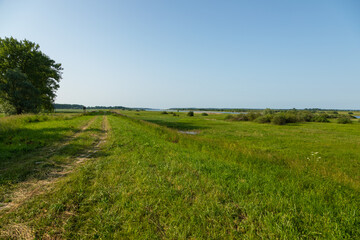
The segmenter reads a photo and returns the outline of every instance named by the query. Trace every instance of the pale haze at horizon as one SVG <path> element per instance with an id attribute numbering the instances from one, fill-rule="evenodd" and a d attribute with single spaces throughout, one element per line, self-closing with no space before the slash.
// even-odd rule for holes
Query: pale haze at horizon
<path id="1" fill-rule="evenodd" d="M 89 106 L 94 105 L 161 108 L 180 107 L 275 108 L 327 108 L 360 109 L 360 1 L 170 1 L 18 1 L 0 0 L 0 38 L 13 36 L 19 40 L 26 39 L 38 43 L 42 51 L 64 66 L 64 72 L 57 95 L 56 103 L 83 104 Z"/>

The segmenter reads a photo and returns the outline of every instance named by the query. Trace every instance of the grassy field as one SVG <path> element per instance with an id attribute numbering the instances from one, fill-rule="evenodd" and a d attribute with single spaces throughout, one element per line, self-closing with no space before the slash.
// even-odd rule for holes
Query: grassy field
<path id="1" fill-rule="evenodd" d="M 0 236 L 6 238 L 125 239 L 258 239 L 262 238 L 281 239 L 360 239 L 360 150 L 360 124 L 354 120 L 353 124 L 321 123 L 299 123 L 280 126 L 250 122 L 224 122 L 225 114 L 196 115 L 190 118 L 184 113 L 175 113 L 179 116 L 157 112 L 118 111 L 122 114 L 103 114 L 87 116 L 76 115 L 67 120 L 52 119 L 36 122 L 21 122 L 11 130 L 28 141 L 38 141 L 36 147 L 28 149 L 19 160 L 12 151 L 0 161 L 7 163 L 1 167 L 1 185 L 6 197 L 1 200 L 5 206 L 0 212 Z M 37 189 L 37 183 L 45 190 L 22 199 L 15 195 L 31 180 L 31 189 Z M 15 146 L 20 140 L 4 144 L 5 135 L 1 135 L 5 150 Z M 99 149 L 82 161 L 80 156 L 95 147 Z M 61 169 L 72 169 L 67 173 L 55 178 L 51 173 L 65 171 Z M 49 141 L 41 143 L 44 127 Z M 22 162 L 28 164 L 26 174 L 20 166 Z M 43 150 L 49 148 L 54 150 L 48 157 Z M 43 186 L 38 182 L 45 179 L 50 183 Z M 59 132 L 51 134 L 61 124 Z M 99 139 L 106 139 L 98 146 Z M 26 134 L 29 128 L 32 134 Z"/>

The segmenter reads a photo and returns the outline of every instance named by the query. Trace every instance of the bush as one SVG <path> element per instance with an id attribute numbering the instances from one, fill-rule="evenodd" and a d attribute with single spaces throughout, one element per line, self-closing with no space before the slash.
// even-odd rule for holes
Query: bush
<path id="1" fill-rule="evenodd" d="M 275 115 L 272 119 L 271 122 L 276 125 L 282 125 L 286 124 L 286 117 L 282 114 L 277 114 L 279 115 Z"/>
<path id="2" fill-rule="evenodd" d="M 200 115 L 204 116 L 208 116 L 208 114 L 207 113 L 203 113 Z"/>
<path id="3" fill-rule="evenodd" d="M 233 116 L 233 120 L 236 121 L 249 121 L 248 115 L 246 114 L 236 114 L 238 115 Z"/>
<path id="4" fill-rule="evenodd" d="M 164 111 L 162 112 L 160 113 L 162 114 L 169 114 L 165 111 Z"/>
<path id="5" fill-rule="evenodd" d="M 242 114 L 230 115 L 230 114 L 226 116 L 224 120 L 235 121 L 249 121 L 249 119 L 247 115 L 248 114 Z"/>
<path id="6" fill-rule="evenodd" d="M 335 114 L 330 114 L 329 116 L 328 114 L 328 118 L 330 118 L 335 119 L 333 118 L 338 118 L 339 116 Z"/>
<path id="7" fill-rule="evenodd" d="M 328 115 L 326 114 L 319 114 L 321 115 L 316 115 L 314 118 L 314 122 L 329 122 L 328 117 Z"/>
<path id="8" fill-rule="evenodd" d="M 274 114 L 275 112 L 275 111 L 269 108 L 266 108 L 264 111 L 264 115 Z"/>
<path id="9" fill-rule="evenodd" d="M 299 122 L 297 115 L 293 110 L 292 112 L 288 112 L 283 115 L 285 119 L 285 122 L 288 123 L 294 123 Z"/>
<path id="10" fill-rule="evenodd" d="M 246 114 L 226 115 L 225 120 L 234 121 L 252 121 L 260 123 L 267 123 L 271 122 L 277 125 L 283 125 L 288 123 L 309 122 L 329 122 L 329 118 L 337 116 L 335 115 L 329 115 L 324 112 L 319 114 L 317 113 L 313 113 L 307 110 L 303 111 L 295 110 L 282 111 L 275 113 L 262 114 L 258 112 L 250 112 Z M 275 112 L 268 109 L 263 113 L 268 112 Z M 345 116 L 350 119 L 352 116 Z"/>
<path id="11" fill-rule="evenodd" d="M 257 112 L 250 112 L 246 114 L 238 114 L 241 115 L 245 115 L 247 119 L 246 121 L 253 121 L 258 118 L 262 116 L 262 114 Z"/>
<path id="12" fill-rule="evenodd" d="M 254 120 L 255 122 L 262 123 L 270 123 L 272 119 L 273 115 L 269 114 L 266 115 L 262 116 L 261 116 Z"/>
<path id="13" fill-rule="evenodd" d="M 345 116 L 341 116 L 343 117 L 338 118 L 337 123 L 342 124 L 351 124 L 352 122 L 350 118 Z"/>
<path id="14" fill-rule="evenodd" d="M 16 110 L 12 105 L 5 101 L 2 101 L 0 98 L 0 111 L 5 113 L 7 115 L 12 115 L 16 114 Z"/>
<path id="15" fill-rule="evenodd" d="M 314 119 L 314 114 L 309 111 L 301 111 L 303 112 L 299 112 L 297 116 L 297 120 L 301 122 L 312 122 Z"/>
<path id="16" fill-rule="evenodd" d="M 194 112 L 193 111 L 189 111 L 187 114 L 187 116 L 191 116 L 190 117 L 194 116 Z"/>

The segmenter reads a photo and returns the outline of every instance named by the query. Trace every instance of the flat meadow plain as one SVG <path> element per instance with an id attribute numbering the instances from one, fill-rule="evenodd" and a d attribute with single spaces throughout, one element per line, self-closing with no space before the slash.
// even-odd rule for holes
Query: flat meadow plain
<path id="1" fill-rule="evenodd" d="M 0 203 L 0 238 L 47 239 L 260 239 L 360 239 L 360 123 L 354 119 L 352 124 L 322 123 L 309 122 L 280 125 L 225 121 L 226 114 L 210 114 L 206 116 L 197 113 L 191 118 L 186 113 L 164 114 L 147 111 L 117 111 L 115 112 L 94 112 L 87 114 L 67 113 L 39 116 L 0 117 Z"/>

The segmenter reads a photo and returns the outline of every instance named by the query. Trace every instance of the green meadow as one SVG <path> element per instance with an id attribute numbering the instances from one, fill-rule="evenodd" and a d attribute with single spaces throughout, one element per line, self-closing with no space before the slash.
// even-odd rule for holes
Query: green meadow
<path id="1" fill-rule="evenodd" d="M 118 111 L 114 112 L 95 112 L 87 114 L 66 113 L 38 116 L 0 117 L 0 238 L 9 239 L 217 239 L 360 239 L 360 123 L 353 118 L 352 124 L 339 124 L 333 119 L 326 123 L 318 122 L 289 123 L 284 125 L 262 124 L 250 121 L 228 121 L 225 114 L 210 114 L 206 116 L 196 113 L 191 117 L 185 112 L 166 113 L 145 111 Z"/>

